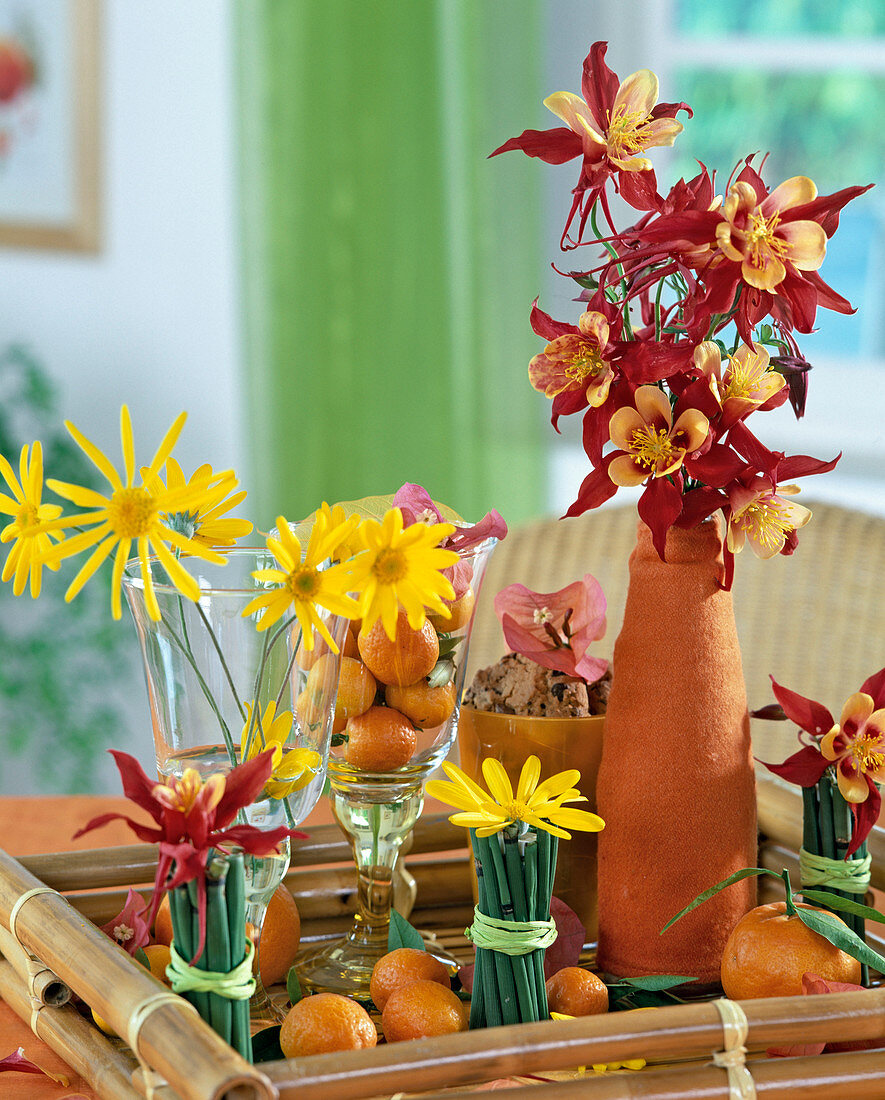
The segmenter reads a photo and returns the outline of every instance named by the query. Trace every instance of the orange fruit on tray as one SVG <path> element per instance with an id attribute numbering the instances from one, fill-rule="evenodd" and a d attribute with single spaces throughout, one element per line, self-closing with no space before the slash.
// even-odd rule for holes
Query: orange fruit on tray
<path id="1" fill-rule="evenodd" d="M 590 971 L 580 967 L 566 967 L 553 974 L 546 982 L 548 1005 L 550 1011 L 577 1017 L 606 1013 L 609 1007 L 608 989 L 602 979 Z"/>
<path id="2" fill-rule="evenodd" d="M 450 988 L 431 980 L 417 980 L 400 986 L 392 992 L 382 1013 L 382 1030 L 387 1042 L 394 1042 L 448 1034 L 466 1030 L 468 1025 L 469 1009 Z"/>
<path id="3" fill-rule="evenodd" d="M 167 892 L 163 897 L 158 908 L 155 918 L 154 925 L 154 939 L 160 944 L 168 946 L 172 943 L 172 924 L 171 917 L 169 896 Z"/>
<path id="4" fill-rule="evenodd" d="M 427 980 L 436 982 L 448 989 L 452 988 L 449 975 L 443 963 L 434 956 L 423 950 L 405 947 L 396 949 L 384 955 L 374 966 L 370 982 L 370 994 L 377 1009 L 383 1011 L 391 994 L 400 987 L 418 980 Z"/>
<path id="5" fill-rule="evenodd" d="M 407 764 L 415 751 L 417 740 L 416 729 L 396 708 L 375 706 L 364 713 L 350 719 L 345 728 L 347 739 L 344 756 L 348 763 L 367 772 L 383 773 L 392 771 Z"/>
<path id="6" fill-rule="evenodd" d="M 168 945 L 158 943 L 146 945 L 143 950 L 148 960 L 148 967 L 152 975 L 167 985 L 171 984 L 166 974 L 166 968 L 171 960 L 171 953 Z"/>
<path id="7" fill-rule="evenodd" d="M 281 1026 L 279 1040 L 281 1048 L 287 1059 L 325 1053 L 374 1047 L 377 1042 L 377 1032 L 374 1024 L 365 1009 L 354 1000 L 334 993 L 320 993 L 300 999 L 289 1011 Z"/>
<path id="8" fill-rule="evenodd" d="M 827 980 L 860 984 L 861 963 L 806 926 L 797 915 L 786 915 L 786 902 L 777 902 L 756 907 L 744 916 L 733 929 L 724 949 L 721 967 L 721 983 L 727 996 L 736 999 L 802 995 L 802 975 L 810 971 Z M 797 908 L 823 912 L 813 906 L 797 903 Z"/>
<path id="9" fill-rule="evenodd" d="M 436 632 L 430 622 L 426 620 L 421 630 L 414 630 L 409 626 L 406 613 L 400 610 L 397 619 L 395 640 L 389 638 L 379 618 L 368 632 L 361 631 L 357 639 L 360 656 L 374 676 L 384 684 L 397 684 L 403 686 L 414 683 L 428 675 L 438 660 L 439 654 L 439 642 Z"/>
<path id="10" fill-rule="evenodd" d="M 455 708 L 456 694 L 454 681 L 438 687 L 432 687 L 425 678 L 417 682 L 406 686 L 390 685 L 385 688 L 385 699 L 388 705 L 399 710 L 419 729 L 428 729 L 441 725 L 451 716 Z"/>

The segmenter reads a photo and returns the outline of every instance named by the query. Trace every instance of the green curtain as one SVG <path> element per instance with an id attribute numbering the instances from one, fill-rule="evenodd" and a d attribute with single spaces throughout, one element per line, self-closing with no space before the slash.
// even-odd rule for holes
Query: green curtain
<path id="1" fill-rule="evenodd" d="M 540 115 L 542 46 L 540 0 L 240 0 L 235 4 L 240 108 L 241 192 L 246 340 L 244 394 L 247 404 L 255 516 L 265 525 L 279 513 L 299 519 L 325 499 L 331 502 L 393 491 L 406 480 L 423 483 L 432 495 L 471 519 L 496 506 L 510 522 L 543 512 L 546 476 L 545 401 L 529 387 L 525 366 L 538 347 L 527 318 L 543 276 L 540 170 L 514 154 L 487 161 L 489 151 Z"/>

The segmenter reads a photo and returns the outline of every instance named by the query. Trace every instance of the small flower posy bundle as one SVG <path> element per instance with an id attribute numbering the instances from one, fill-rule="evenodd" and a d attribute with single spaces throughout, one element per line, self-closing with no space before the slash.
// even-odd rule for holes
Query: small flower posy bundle
<path id="1" fill-rule="evenodd" d="M 800 726 L 799 737 L 804 746 L 781 764 L 764 763 L 771 772 L 803 788 L 803 844 L 799 854 L 802 887 L 823 886 L 843 897 L 863 898 L 870 880 L 870 861 L 866 841 L 878 819 L 881 806 L 880 784 L 885 780 L 885 667 L 868 678 L 844 704 L 838 722 L 824 705 L 785 688 L 772 679 L 774 694 L 780 706 L 756 712 L 757 717 L 785 717 Z M 853 915 L 846 918 L 855 932 L 863 937 L 864 918 Z"/>
<path id="2" fill-rule="evenodd" d="M 796 175 L 770 190 L 750 155 L 718 196 L 708 168 L 661 196 L 646 149 L 672 144 L 683 128 L 675 115 L 692 112 L 686 103 L 658 103 L 658 77 L 642 69 L 620 82 L 604 61 L 607 43 L 595 42 L 583 64 L 582 96 L 560 91 L 544 102 L 566 125 L 545 131 L 529 130 L 499 147 L 492 155 L 516 149 L 555 165 L 581 157 L 581 170 L 560 247 L 601 246 L 600 261 L 567 275 L 579 285 L 585 310 L 576 324 L 555 320 L 534 305 L 531 316 L 532 329 L 548 343 L 529 365 L 530 384 L 552 400 L 552 425 L 562 416 L 583 412 L 583 447 L 593 467 L 567 514 L 577 515 L 610 499 L 621 486 L 644 486 L 638 507 L 662 559 L 670 526 L 694 527 L 721 508 L 727 521 L 725 586 L 732 584 L 733 556 L 747 542 L 761 558 L 792 553 L 811 512 L 787 499 L 799 490 L 786 481 L 832 469 L 836 462 L 768 450 L 745 425 L 750 414 L 775 408 L 789 398 L 797 416 L 804 412 L 808 368 L 792 333 L 811 333 L 818 305 L 842 313 L 853 313 L 850 303 L 827 285 L 817 273 L 844 206 L 869 188 L 855 186 L 821 197 L 811 179 Z M 613 224 L 608 199 L 609 186 L 642 215 L 634 225 L 619 233 Z M 599 228 L 599 210 L 608 222 L 606 233 Z M 577 237 L 568 236 L 577 217 Z"/>
<path id="3" fill-rule="evenodd" d="M 482 771 L 489 790 L 484 790 L 455 765 L 445 762 L 442 766 L 450 781 L 430 780 L 426 793 L 459 809 L 449 820 L 470 830 L 478 884 L 478 898 L 473 925 L 466 932 L 477 948 L 470 1018 L 470 1028 L 535 1021 L 548 1018 L 543 964 L 544 952 L 556 938 L 556 927 L 549 914 L 559 838 L 570 839 L 569 829 L 600 831 L 605 824 L 597 815 L 571 805 L 585 800 L 576 787 L 581 775 L 576 769 L 558 773 L 540 783 L 540 761 L 529 755 L 522 768 L 515 793 L 502 763 L 489 757 L 482 761 Z"/>

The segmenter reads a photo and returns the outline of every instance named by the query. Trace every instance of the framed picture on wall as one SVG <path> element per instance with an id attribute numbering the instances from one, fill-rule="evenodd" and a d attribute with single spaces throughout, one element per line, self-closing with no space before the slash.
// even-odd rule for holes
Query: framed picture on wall
<path id="1" fill-rule="evenodd" d="M 0 246 L 87 251 L 98 251 L 100 241 L 99 142 L 99 0 L 0 0 Z"/>

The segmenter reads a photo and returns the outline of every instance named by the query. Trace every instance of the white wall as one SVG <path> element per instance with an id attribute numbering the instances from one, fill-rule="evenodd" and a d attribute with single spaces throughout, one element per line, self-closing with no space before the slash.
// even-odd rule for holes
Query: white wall
<path id="1" fill-rule="evenodd" d="M 230 0 L 152 0 L 148 5 L 128 0 L 105 0 L 103 24 L 102 187 L 104 246 L 98 255 L 0 248 L 0 346 L 13 341 L 25 342 L 61 386 L 61 412 L 120 463 L 119 409 L 126 402 L 132 415 L 138 462 L 148 462 L 167 427 L 183 408 L 190 414 L 176 454 L 187 472 L 202 461 L 243 471 L 244 450 L 238 386 L 240 336 L 235 227 L 234 88 Z"/>

